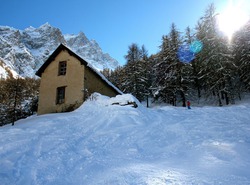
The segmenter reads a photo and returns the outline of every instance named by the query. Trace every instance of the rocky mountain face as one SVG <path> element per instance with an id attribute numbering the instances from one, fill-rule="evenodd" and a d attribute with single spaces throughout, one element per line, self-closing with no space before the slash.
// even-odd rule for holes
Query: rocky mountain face
<path id="1" fill-rule="evenodd" d="M 65 44 L 84 59 L 95 67 L 100 70 L 107 68 L 114 69 L 120 64 L 108 54 L 102 52 L 102 50 L 98 44 L 95 40 L 89 40 L 82 31 L 78 35 L 70 34 L 63 35 L 60 29 L 53 27 L 47 23 L 37 28 L 29 27 L 24 30 L 20 30 L 6 26 L 0 26 L 0 78 L 5 78 L 8 76 L 13 75 L 14 76 L 19 75 L 23 76 L 34 77 L 35 73 L 38 69 L 46 60 L 50 55 L 57 47 L 61 43 Z"/>

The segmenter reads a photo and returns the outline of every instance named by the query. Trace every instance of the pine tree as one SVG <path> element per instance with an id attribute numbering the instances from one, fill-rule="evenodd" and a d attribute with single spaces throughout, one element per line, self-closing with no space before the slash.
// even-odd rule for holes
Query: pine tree
<path id="1" fill-rule="evenodd" d="M 216 96 L 218 101 L 219 105 L 222 105 L 222 99 L 226 98 L 226 102 L 229 102 L 230 87 L 230 74 L 233 67 L 232 60 L 226 39 L 219 33 L 217 24 L 216 19 L 215 9 L 212 3 L 207 10 L 204 17 L 203 16 L 199 23 L 199 28 L 197 33 L 197 37 L 203 44 L 203 49 L 197 57 L 197 61 L 195 61 L 199 63 L 198 79 L 199 77 L 203 90 L 206 92 L 207 96 L 212 96 L 210 95 Z"/>
<path id="2" fill-rule="evenodd" d="M 126 66 L 125 64 L 124 69 L 125 75 L 123 75 L 123 83 L 122 81 L 123 91 L 126 92 L 131 93 L 141 101 L 145 99 L 146 93 L 148 92 L 147 77 L 147 71 L 146 73 L 147 67 L 147 51 L 143 45 L 140 49 L 138 45 L 133 43 L 129 47 L 128 53 L 125 57 L 127 61 Z"/>
<path id="3" fill-rule="evenodd" d="M 148 97 L 150 93 L 151 80 L 150 65 L 148 57 L 148 52 L 144 45 L 142 45 L 141 50 L 141 57 L 139 63 L 138 71 L 139 79 L 140 97 L 141 101 L 142 100 L 148 99 Z"/>
<path id="4" fill-rule="evenodd" d="M 134 43 L 130 45 L 129 48 L 127 55 L 126 54 L 125 58 L 127 61 L 125 68 L 126 76 L 125 76 L 123 84 L 124 88 L 124 92 L 129 92 L 131 93 L 138 98 L 139 94 L 138 79 L 139 78 L 138 73 L 138 63 L 140 59 L 141 55 L 141 53 L 138 45 Z"/>
<path id="5" fill-rule="evenodd" d="M 170 40 L 168 36 L 167 35 L 162 37 L 162 44 L 160 47 L 160 52 L 151 59 L 154 64 L 153 66 L 154 76 L 154 80 L 152 83 L 152 88 L 154 92 L 153 93 L 156 100 L 160 100 L 161 101 L 170 103 L 173 98 L 174 94 L 174 93 L 170 87 L 169 81 L 170 83 L 171 79 L 169 78 L 174 76 L 171 73 L 170 56 L 171 52 Z"/>
<path id="6" fill-rule="evenodd" d="M 245 91 L 243 90 L 250 91 L 250 44 L 249 46 L 250 40 L 250 21 L 248 21 L 246 25 L 239 31 L 236 33 L 233 39 L 232 43 L 234 60 L 235 64 L 237 67 L 237 74 L 239 75 L 237 79 L 236 80 L 238 84 L 241 84 L 241 87 L 244 87 L 239 91 Z M 238 78 L 240 81 L 237 80 Z"/>
<path id="7" fill-rule="evenodd" d="M 202 61 L 201 59 L 203 55 L 203 53 L 197 53 L 195 58 L 191 63 L 193 71 L 192 70 L 192 75 L 194 82 L 194 89 L 198 90 L 197 91 L 197 95 L 198 101 L 198 103 L 201 97 L 201 92 L 203 88 L 202 84 L 203 84 L 201 77 L 202 67 Z M 203 47 L 203 44 L 201 40 L 198 40 L 205 37 L 204 27 L 202 25 L 199 21 L 196 27 L 196 32 L 194 36 L 194 40 L 195 39 L 201 43 Z"/>
<path id="8" fill-rule="evenodd" d="M 123 83 L 125 78 L 125 72 L 124 67 L 118 66 L 113 72 L 112 70 L 109 78 L 108 78 L 110 81 L 112 83 L 117 87 L 124 92 L 124 88 L 126 87 L 123 87 Z"/>

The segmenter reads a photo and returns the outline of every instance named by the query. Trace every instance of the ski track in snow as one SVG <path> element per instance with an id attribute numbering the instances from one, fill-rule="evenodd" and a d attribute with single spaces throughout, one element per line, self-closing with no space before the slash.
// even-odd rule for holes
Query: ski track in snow
<path id="1" fill-rule="evenodd" d="M 18 121 L 14 127 L 8 125 L 0 128 L 0 185 L 19 184 L 45 185 L 54 184 L 78 184 L 99 185 L 104 184 L 133 185 L 198 184 L 250 184 L 250 155 L 250 105 L 246 104 L 223 107 L 194 107 L 190 110 L 179 107 L 164 107 L 152 109 L 147 109 L 141 106 L 135 109 L 130 107 L 114 105 L 115 106 L 105 105 L 96 101 L 87 102 L 76 111 L 69 113 L 53 114 L 38 116 L 34 116 Z"/>

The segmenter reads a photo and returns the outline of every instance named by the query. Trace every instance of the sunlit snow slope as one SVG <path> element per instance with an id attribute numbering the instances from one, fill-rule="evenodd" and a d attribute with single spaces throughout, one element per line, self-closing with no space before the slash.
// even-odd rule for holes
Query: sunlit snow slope
<path id="1" fill-rule="evenodd" d="M 111 99 L 99 95 L 95 100 L 88 101 L 76 111 L 70 113 L 52 114 L 40 116 L 34 116 L 17 122 L 14 128 L 8 125 L 0 128 L 0 185 L 14 184 L 21 185 L 53 185 L 57 184 L 64 185 L 72 184 L 83 185 L 132 185 L 199 184 L 236 184 L 243 185 L 250 184 L 250 103 L 225 107 L 194 107 L 190 110 L 178 107 L 145 108 L 141 106 L 134 108 L 126 106 L 110 105 L 118 99 Z M 134 98 L 128 95 L 119 96 L 119 101 Z"/>

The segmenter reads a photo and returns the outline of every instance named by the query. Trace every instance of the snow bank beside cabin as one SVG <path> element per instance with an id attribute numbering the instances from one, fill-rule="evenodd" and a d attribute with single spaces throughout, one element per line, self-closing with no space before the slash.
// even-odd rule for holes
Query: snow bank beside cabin
<path id="1" fill-rule="evenodd" d="M 89 98 L 85 104 L 93 103 L 99 105 L 108 106 L 113 105 L 128 106 L 136 108 L 141 105 L 140 104 L 140 103 L 133 95 L 129 94 L 118 95 L 114 97 L 110 97 L 102 95 L 99 93 L 93 93 Z"/>

